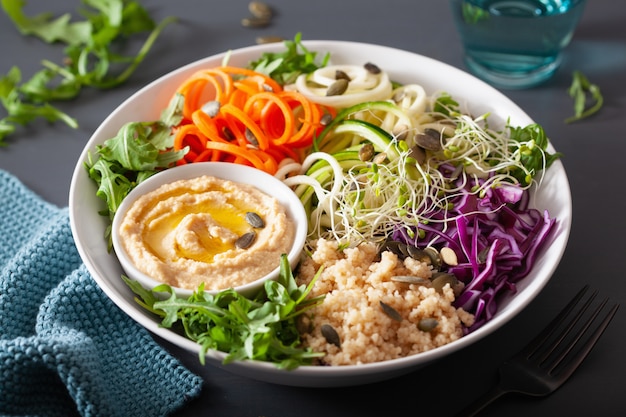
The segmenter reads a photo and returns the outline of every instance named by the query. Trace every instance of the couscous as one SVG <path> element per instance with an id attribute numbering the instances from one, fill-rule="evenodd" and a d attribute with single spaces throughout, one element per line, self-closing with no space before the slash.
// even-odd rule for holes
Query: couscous
<path id="1" fill-rule="evenodd" d="M 431 265 L 411 258 L 401 260 L 393 252 L 385 251 L 379 254 L 377 245 L 372 243 L 361 243 L 358 247 L 339 250 L 337 242 L 320 239 L 315 244 L 311 255 L 301 263 L 297 278 L 300 283 L 308 283 L 322 266 L 322 271 L 312 290 L 311 296 L 325 295 L 324 302 L 312 310 L 305 320 L 303 338 L 304 344 L 315 351 L 327 353 L 319 362 L 323 365 L 355 365 L 395 359 L 426 351 L 451 342 L 463 336 L 463 327 L 473 324 L 473 315 L 453 306 L 454 290 L 447 284 L 440 293 L 428 284 L 410 284 L 392 281 L 392 277 L 410 275 L 428 280 L 432 274 Z M 322 328 L 335 331 L 339 339 L 334 340 Z M 430 330 L 419 330 L 420 322 L 429 324 Z"/>

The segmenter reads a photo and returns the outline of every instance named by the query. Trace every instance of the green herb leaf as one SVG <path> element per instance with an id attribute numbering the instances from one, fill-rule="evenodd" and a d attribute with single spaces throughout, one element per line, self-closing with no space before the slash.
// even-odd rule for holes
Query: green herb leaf
<path id="1" fill-rule="evenodd" d="M 70 23 L 71 18 L 71 14 L 65 14 L 53 20 L 51 13 L 45 13 L 32 17 L 26 16 L 23 12 L 23 7 L 27 4 L 26 0 L 1 0 L 2 7 L 14 23 L 17 29 L 24 35 L 34 35 L 49 43 L 57 42 L 61 42 L 72 45 L 86 43 L 89 38 L 91 31 L 91 26 L 89 22 L 82 22 Z"/>
<path id="2" fill-rule="evenodd" d="M 125 170 L 117 163 L 100 158 L 92 164 L 87 165 L 89 177 L 95 181 L 98 185 L 96 195 L 106 202 L 108 210 L 106 214 L 111 220 L 124 198 L 134 186 L 134 182 L 125 175 Z"/>
<path id="3" fill-rule="evenodd" d="M 568 90 L 569 95 L 574 99 L 574 115 L 565 120 L 566 123 L 570 123 L 584 119 L 598 112 L 603 105 L 603 96 L 598 86 L 590 82 L 585 75 L 578 71 L 574 71 L 572 83 Z M 593 100 L 593 104 L 586 106 L 589 99 Z"/>
<path id="4" fill-rule="evenodd" d="M 538 124 L 531 124 L 524 127 L 518 127 L 508 126 L 510 133 L 511 145 L 518 154 L 523 167 L 514 170 L 511 174 L 522 184 L 530 184 L 533 178 L 540 172 L 546 169 L 556 160 L 560 158 L 561 154 L 548 152 L 547 148 L 549 141 L 542 126 Z"/>
<path id="5" fill-rule="evenodd" d="M 324 355 L 301 347 L 301 340 L 296 326 L 295 317 L 321 302 L 323 297 L 307 298 L 314 280 L 308 287 L 298 286 L 293 275 L 286 255 L 281 256 L 279 280 L 266 282 L 265 289 L 253 298 L 247 298 L 231 289 L 212 295 L 205 293 L 203 284 L 187 299 L 177 297 L 170 286 L 164 285 L 157 286 L 151 291 L 147 291 L 137 283 L 125 277 L 122 278 L 138 297 L 137 301 L 145 308 L 162 317 L 161 325 L 169 329 L 179 323 L 187 337 L 201 345 L 199 360 L 204 364 L 206 352 L 212 349 L 219 350 L 227 353 L 224 363 L 248 359 L 273 362 L 280 368 L 293 369 L 303 364 L 310 364 L 312 359 Z M 155 295 L 160 292 L 171 294 L 166 300 L 161 300 Z"/>
<path id="6" fill-rule="evenodd" d="M 297 33 L 293 41 L 289 40 L 284 41 L 285 50 L 281 52 L 267 52 L 261 55 L 259 59 L 249 63 L 248 67 L 256 71 L 270 76 L 280 84 L 283 85 L 293 83 L 300 74 L 312 72 L 321 67 L 327 65 L 330 56 L 327 52 L 320 62 L 316 62 L 317 53 L 309 51 L 302 43 L 302 37 L 301 33 Z"/>
<path id="7" fill-rule="evenodd" d="M 114 137 L 108 139 L 96 148 L 96 155 L 89 154 L 85 167 L 89 176 L 98 185 L 96 195 L 105 202 L 107 208 L 100 213 L 112 220 L 122 201 L 131 190 L 137 185 L 161 170 L 171 167 L 185 155 L 189 149 L 173 150 L 174 137 L 171 129 L 178 124 L 182 118 L 183 96 L 176 95 L 161 115 L 159 120 L 144 122 L 130 122 L 122 126 Z M 108 241 L 108 248 L 111 249 L 110 223 L 105 232 L 105 237 Z"/>
<path id="8" fill-rule="evenodd" d="M 99 152 L 104 159 L 117 162 L 125 169 L 131 171 L 153 171 L 159 168 L 166 168 L 176 161 L 180 159 L 184 153 L 179 151 L 162 152 L 161 147 L 162 137 L 161 133 L 165 130 L 170 131 L 167 127 L 160 122 L 131 122 L 126 124 L 121 128 L 116 136 L 105 141 Z M 155 134 L 159 139 L 158 143 L 159 148 L 151 141 Z"/>
<path id="9" fill-rule="evenodd" d="M 46 60 L 42 61 L 43 68 L 22 84 L 18 81 L 13 83 L 10 95 L 5 91 L 2 102 L 9 115 L 0 121 L 0 145 L 5 137 L 15 131 L 15 124 L 26 124 L 39 116 L 51 121 L 62 120 L 73 128 L 78 127 L 75 120 L 48 104 L 53 101 L 74 99 L 84 87 L 106 89 L 115 87 L 125 82 L 142 62 L 163 29 L 176 19 L 169 17 L 157 25 L 137 0 L 82 0 L 90 8 L 81 10 L 84 20 L 73 22 L 71 14 L 64 14 L 56 18 L 49 13 L 43 13 L 29 18 L 23 11 L 26 0 L 0 0 L 1 6 L 22 34 L 35 36 L 48 43 L 66 43 L 64 65 L 59 65 Z M 118 44 L 131 36 L 148 32 L 147 38 L 138 52 L 134 55 L 125 56 L 114 52 Z"/>
<path id="10" fill-rule="evenodd" d="M 170 126 L 178 126 L 183 119 L 184 96 L 180 93 L 176 93 L 172 99 L 167 107 L 163 110 L 161 114 L 160 119 L 165 125 Z"/>
<path id="11" fill-rule="evenodd" d="M 171 126 L 166 125 L 161 121 L 153 122 L 131 122 L 124 125 L 115 137 L 106 140 L 102 145 L 97 148 L 98 159 L 94 162 L 90 160 L 86 165 L 89 175 L 98 185 L 97 195 L 107 203 L 109 217 L 112 218 L 122 200 L 132 188 L 158 171 L 173 165 L 184 156 L 187 150 L 175 151 L 171 149 L 165 150 L 170 147 L 173 139 L 170 134 Z"/>
<path id="12" fill-rule="evenodd" d="M 6 145 L 5 138 L 16 130 L 16 125 L 25 125 L 38 118 L 43 118 L 50 122 L 61 120 L 71 127 L 76 128 L 77 124 L 75 120 L 68 115 L 48 103 L 40 104 L 24 102 L 19 90 L 19 84 L 21 80 L 21 71 L 16 67 L 12 67 L 5 77 L 0 78 L 0 102 L 6 111 L 8 115 L 0 120 L 0 146 Z"/>
<path id="13" fill-rule="evenodd" d="M 446 116 L 449 116 L 453 113 L 459 113 L 459 106 L 458 102 L 453 99 L 450 94 L 443 92 L 437 96 L 433 105 L 433 112 L 440 113 Z"/>

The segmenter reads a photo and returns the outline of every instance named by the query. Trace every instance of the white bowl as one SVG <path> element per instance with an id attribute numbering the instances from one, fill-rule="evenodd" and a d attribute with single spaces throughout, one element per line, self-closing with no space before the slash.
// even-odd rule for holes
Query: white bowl
<path id="1" fill-rule="evenodd" d="M 146 289 L 151 289 L 162 283 L 140 271 L 129 257 L 120 240 L 119 229 L 125 215 L 132 205 L 139 197 L 155 190 L 161 186 L 178 180 L 191 179 L 206 175 L 239 183 L 251 185 L 263 192 L 275 198 L 285 209 L 288 217 L 295 226 L 295 237 L 288 254 L 288 259 L 292 269 L 297 265 L 306 240 L 308 224 L 305 210 L 296 194 L 280 180 L 273 176 L 254 168 L 238 164 L 219 162 L 204 162 L 184 165 L 165 170 L 151 177 L 137 185 L 124 199 L 117 210 L 112 226 L 112 243 L 119 261 L 129 278 L 136 280 Z M 274 280 L 278 277 L 280 269 L 277 262 L 276 269 L 252 282 L 234 287 L 234 290 L 246 296 L 253 296 L 260 291 L 267 280 Z M 193 290 L 177 287 L 172 287 L 177 296 L 188 297 L 193 294 Z M 220 290 L 207 290 L 206 292 L 214 294 Z"/>
<path id="2" fill-rule="evenodd" d="M 399 359 L 372 364 L 334 367 L 303 366 L 291 371 L 279 370 L 273 364 L 245 361 L 222 365 L 225 354 L 218 352 L 208 352 L 206 362 L 236 374 L 268 382 L 297 386 L 323 387 L 356 385 L 379 381 L 408 373 L 474 343 L 507 323 L 528 305 L 546 285 L 560 261 L 567 243 L 571 227 L 572 205 L 569 185 L 563 165 L 557 160 L 547 172 L 541 188 L 533 196 L 531 206 L 548 210 L 557 222 L 549 238 L 544 244 L 529 275 L 518 283 L 516 295 L 499 301 L 499 309 L 494 318 L 479 329 L 456 341 L 430 351 Z M 226 52 L 187 65 L 153 82 L 136 93 L 119 106 L 102 124 L 90 139 L 78 161 L 72 179 L 69 200 L 71 226 L 80 255 L 99 286 L 122 310 L 147 329 L 172 343 L 195 353 L 199 353 L 199 346 L 182 335 L 159 326 L 159 320 L 135 303 L 133 294 L 120 277 L 123 271 L 118 260 L 113 253 L 107 252 L 107 241 L 102 237 L 107 223 L 98 213 L 103 204 L 96 195 L 96 187 L 88 177 L 84 167 L 89 152 L 93 153 L 97 146 L 116 133 L 125 122 L 155 120 L 179 84 L 197 69 L 222 65 Z M 330 52 L 332 63 L 362 64 L 371 61 L 389 72 L 392 78 L 400 82 L 419 82 L 429 94 L 442 90 L 449 93 L 460 102 L 467 102 L 470 111 L 475 114 L 491 113 L 490 124 L 493 128 L 498 120 L 502 125 L 509 118 L 512 125 L 524 126 L 533 122 L 527 114 L 508 98 L 487 84 L 460 70 L 432 59 L 412 53 L 383 46 L 350 42 L 320 41 L 304 42 L 308 49 L 322 53 Z M 269 44 L 230 51 L 229 65 L 244 66 L 264 52 L 282 51 L 283 44 Z"/>

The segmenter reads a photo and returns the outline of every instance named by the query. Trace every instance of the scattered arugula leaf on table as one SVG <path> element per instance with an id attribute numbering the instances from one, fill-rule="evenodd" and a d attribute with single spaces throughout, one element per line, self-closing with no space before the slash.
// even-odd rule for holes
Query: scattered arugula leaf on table
<path id="1" fill-rule="evenodd" d="M 0 97 L 8 115 L 0 120 L 0 145 L 6 145 L 4 138 L 15 131 L 16 124 L 24 125 L 41 116 L 51 122 L 60 120 L 74 128 L 78 127 L 76 121 L 50 104 L 55 101 L 74 99 L 84 87 L 103 89 L 113 88 L 125 82 L 142 62 L 163 29 L 174 21 L 175 17 L 169 17 L 156 24 L 139 2 L 132 0 L 81 0 L 89 9 L 81 10 L 85 20 L 72 22 L 72 16 L 68 13 L 55 18 L 49 12 L 30 17 L 23 13 L 26 0 L 0 0 L 2 7 L 21 34 L 37 37 L 48 43 L 62 43 L 66 45 L 64 63 L 59 65 L 47 60 L 42 61 L 43 68 L 37 72 L 28 80 L 22 83 L 19 69 L 13 69 L 5 76 Z M 149 33 L 136 55 L 121 55 L 115 50 L 121 41 L 142 33 Z"/>
<path id="2" fill-rule="evenodd" d="M 320 357 L 323 353 L 314 352 L 309 348 L 302 347 L 296 321 L 299 316 L 323 301 L 323 296 L 311 298 L 307 297 L 321 272 L 321 268 L 312 281 L 307 285 L 298 286 L 291 270 L 287 255 L 281 255 L 279 278 L 275 281 L 271 280 L 265 282 L 263 291 L 253 298 L 246 298 L 232 289 L 221 291 L 214 295 L 205 293 L 203 284 L 187 299 L 178 297 L 170 286 L 166 284 L 159 285 L 150 291 L 145 289 L 137 282 L 123 276 L 125 282 L 137 296 L 136 301 L 144 308 L 162 318 L 161 326 L 171 328 L 178 322 L 186 336 L 200 345 L 199 361 L 204 364 L 207 350 L 218 350 L 228 354 L 223 361 L 224 364 L 247 359 L 274 362 L 279 369 L 294 369 L 303 364 L 310 364 L 313 358 Z M 160 299 L 159 293 L 171 294 L 165 299 Z"/>
<path id="3" fill-rule="evenodd" d="M 0 120 L 0 146 L 5 146 L 6 144 L 3 139 L 16 131 L 16 125 L 26 125 L 33 120 L 37 118 L 43 118 L 51 122 L 59 120 L 63 121 L 69 126 L 75 128 L 78 126 L 76 120 L 68 115 L 47 103 L 32 103 L 24 102 L 22 96 L 20 95 L 18 86 L 21 80 L 21 71 L 16 67 L 12 67 L 6 76 L 0 78 L 0 102 L 7 112 L 7 116 Z"/>
<path id="4" fill-rule="evenodd" d="M 572 83 L 568 90 L 569 95 L 574 99 L 574 115 L 565 120 L 566 123 L 570 123 L 578 121 L 588 117 L 598 112 L 603 105 L 604 99 L 599 87 L 596 85 L 591 83 L 585 75 L 579 71 L 575 71 L 573 74 L 573 78 Z M 587 103 L 590 97 L 594 102 L 591 106 L 587 107 Z"/>

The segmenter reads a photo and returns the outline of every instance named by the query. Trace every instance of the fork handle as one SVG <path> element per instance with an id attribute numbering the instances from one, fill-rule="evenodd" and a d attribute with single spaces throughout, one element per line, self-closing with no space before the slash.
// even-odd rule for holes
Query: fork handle
<path id="1" fill-rule="evenodd" d="M 488 391 L 478 398 L 473 402 L 467 406 L 456 415 L 459 417 L 470 417 L 475 416 L 481 411 L 494 401 L 510 391 L 504 389 L 499 385 L 495 385 Z"/>

